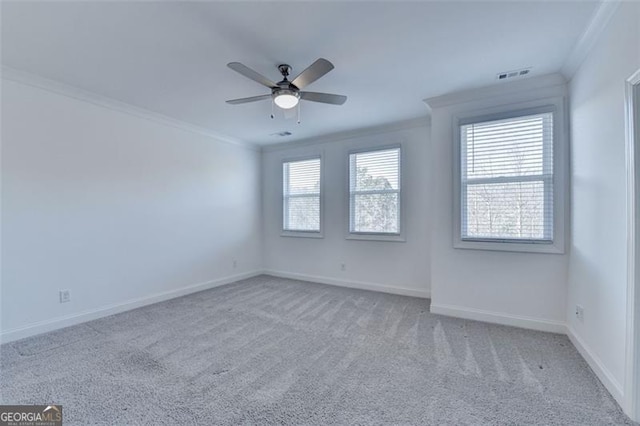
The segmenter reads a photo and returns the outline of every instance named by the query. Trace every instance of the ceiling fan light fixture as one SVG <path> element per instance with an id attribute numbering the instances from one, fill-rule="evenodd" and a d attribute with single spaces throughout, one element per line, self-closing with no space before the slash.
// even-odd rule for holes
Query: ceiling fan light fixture
<path id="1" fill-rule="evenodd" d="M 294 107 L 298 104 L 299 100 L 299 95 L 292 91 L 286 90 L 282 90 L 274 96 L 274 101 L 277 106 L 283 109 L 290 109 Z"/>

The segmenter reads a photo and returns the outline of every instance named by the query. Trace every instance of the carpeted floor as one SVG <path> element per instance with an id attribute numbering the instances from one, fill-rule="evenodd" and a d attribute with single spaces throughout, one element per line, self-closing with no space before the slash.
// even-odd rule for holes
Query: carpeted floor
<path id="1" fill-rule="evenodd" d="M 258 424 L 327 425 L 331 424 L 492 425 L 608 425 L 631 424 L 565 336 L 462 320 L 430 314 L 427 300 L 262 276 L 1 346 L 0 394 L 3 404 L 62 403 L 66 424 L 165 424 L 169 425 Z"/>

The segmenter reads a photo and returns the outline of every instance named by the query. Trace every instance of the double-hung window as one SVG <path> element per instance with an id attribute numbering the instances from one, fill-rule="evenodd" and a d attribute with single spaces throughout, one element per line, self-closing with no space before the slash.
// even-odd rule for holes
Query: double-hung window
<path id="1" fill-rule="evenodd" d="M 399 236 L 401 232 L 401 147 L 388 148 L 358 152 L 349 153 L 349 231 L 351 235 L 358 235 Z"/>
<path id="2" fill-rule="evenodd" d="M 554 114 L 552 108 L 544 108 L 534 111 L 512 114 L 504 118 L 462 120 L 459 126 L 459 169 L 460 211 L 459 242 L 505 243 L 502 249 L 507 249 L 508 243 L 550 245 L 554 243 L 554 181 Z"/>
<path id="3" fill-rule="evenodd" d="M 283 162 L 283 233 L 306 233 L 310 236 L 319 236 L 321 231 L 321 157 L 316 157 L 300 160 Z"/>

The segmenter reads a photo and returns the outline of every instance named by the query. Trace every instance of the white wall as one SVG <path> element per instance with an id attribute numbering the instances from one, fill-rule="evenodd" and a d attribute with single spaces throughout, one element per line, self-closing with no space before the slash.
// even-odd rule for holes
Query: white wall
<path id="1" fill-rule="evenodd" d="M 208 137 L 16 82 L 2 79 L 2 337 L 8 340 L 74 323 L 107 313 L 195 290 L 184 288 L 203 283 L 202 288 L 261 270 L 260 169 L 260 152 L 218 141 Z M 58 303 L 58 289 L 71 289 L 71 303 Z"/>
<path id="2" fill-rule="evenodd" d="M 621 402 L 624 383 L 626 316 L 626 250 L 627 246 L 624 101 L 625 80 L 640 67 L 640 3 L 622 3 L 570 83 L 572 143 L 572 242 L 569 269 L 568 299 L 566 316 L 571 332 L 595 370 L 614 396 Z M 584 322 L 578 321 L 574 314 L 577 303 L 584 307 Z"/>
<path id="3" fill-rule="evenodd" d="M 341 285 L 365 288 L 425 297 L 429 295 L 429 223 L 430 205 L 428 195 L 430 185 L 428 161 L 429 155 L 429 134 L 425 119 L 425 124 L 408 128 L 341 139 L 321 140 L 313 144 L 302 144 L 298 147 L 294 146 L 267 148 L 263 154 L 264 261 L 266 271 L 279 275 Z M 406 242 L 345 240 L 347 225 L 348 151 L 355 148 L 383 146 L 395 143 L 402 143 L 404 162 L 402 166 L 404 182 L 403 192 L 405 213 Z M 324 165 L 324 238 L 301 238 L 281 236 L 282 222 L 281 214 L 282 192 L 281 183 L 282 159 L 322 153 Z M 341 271 L 341 263 L 346 263 L 346 271 Z"/>
<path id="4" fill-rule="evenodd" d="M 431 271 L 432 301 L 431 312 L 563 333 L 566 305 L 567 255 L 521 253 L 460 249 L 453 249 L 453 216 L 458 213 L 453 211 L 453 162 L 454 122 L 457 115 L 476 112 L 480 115 L 490 113 L 498 109 L 518 109 L 528 106 L 527 101 L 566 96 L 566 86 L 561 76 L 553 75 L 547 77 L 497 85 L 493 87 L 445 96 L 425 101 L 431 106 L 432 128 L 431 168 L 433 173 Z"/>

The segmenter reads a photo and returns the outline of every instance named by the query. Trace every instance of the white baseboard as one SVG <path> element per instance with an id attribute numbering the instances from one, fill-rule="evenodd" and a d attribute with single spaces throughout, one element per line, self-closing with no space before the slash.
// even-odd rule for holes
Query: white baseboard
<path id="1" fill-rule="evenodd" d="M 622 385 L 616 380 L 611 372 L 607 369 L 603 363 L 595 353 L 591 351 L 584 341 L 579 337 L 574 328 L 569 325 L 567 327 L 567 334 L 569 338 L 578 351 L 586 361 L 593 371 L 621 407 L 625 407 L 624 393 Z"/>
<path id="2" fill-rule="evenodd" d="M 473 320 L 492 323 L 535 330 L 562 334 L 566 334 L 566 327 L 565 322 L 542 319 L 533 317 L 519 316 L 458 306 L 450 305 L 436 304 L 432 303 L 430 309 L 431 313 Z"/>
<path id="3" fill-rule="evenodd" d="M 327 277 L 288 272 L 273 270 L 263 270 L 264 274 L 270 275 L 278 277 L 319 283 L 343 287 L 359 289 L 408 296 L 423 298 L 430 298 L 430 290 L 420 290 L 391 286 L 375 283 L 356 281 L 344 280 Z"/>
<path id="4" fill-rule="evenodd" d="M 458 306 L 435 304 L 432 303 L 430 309 L 431 313 L 462 318 L 479 321 L 530 329 L 562 334 L 566 334 L 574 346 L 609 392 L 621 407 L 625 407 L 625 402 L 623 388 L 595 353 L 589 349 L 585 343 L 578 335 L 572 327 L 563 322 L 546 320 L 537 318 L 525 317 L 474 309 Z"/>
<path id="5" fill-rule="evenodd" d="M 253 277 L 263 273 L 259 270 L 234 275 L 191 285 L 177 289 L 139 298 L 133 299 L 123 302 L 109 305 L 94 309 L 84 311 L 74 314 L 38 322 L 21 327 L 7 330 L 0 331 L 0 343 L 6 343 L 39 334 L 67 327 L 111 315 L 171 299 L 231 283 L 240 280 Z"/>

